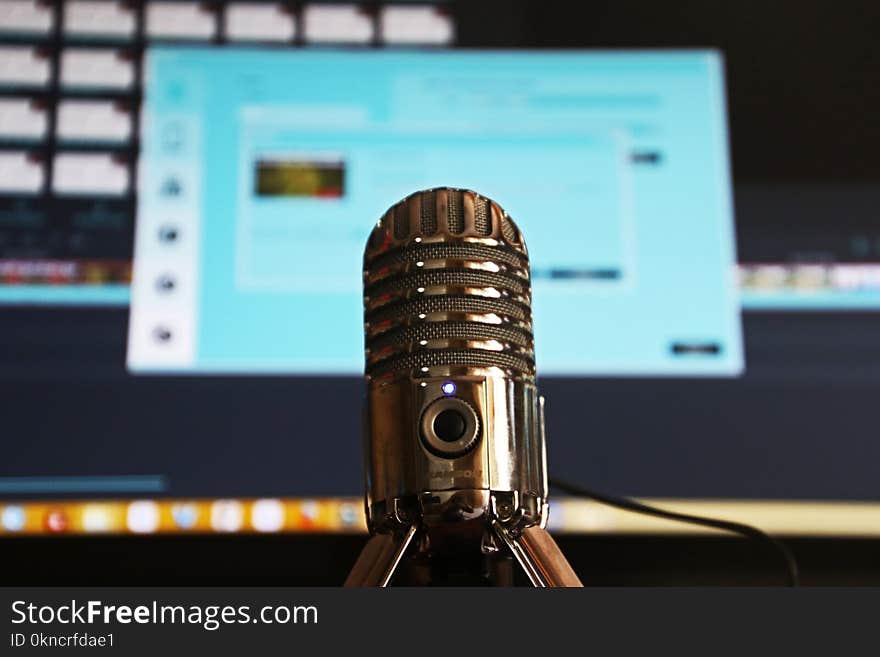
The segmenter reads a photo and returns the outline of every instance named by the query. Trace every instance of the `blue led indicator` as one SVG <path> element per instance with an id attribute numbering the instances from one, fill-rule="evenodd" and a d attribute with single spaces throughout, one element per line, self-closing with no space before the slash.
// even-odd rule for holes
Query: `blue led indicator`
<path id="1" fill-rule="evenodd" d="M 444 394 L 449 395 L 453 395 L 456 391 L 456 385 L 452 382 L 445 382 L 441 388 Z"/>

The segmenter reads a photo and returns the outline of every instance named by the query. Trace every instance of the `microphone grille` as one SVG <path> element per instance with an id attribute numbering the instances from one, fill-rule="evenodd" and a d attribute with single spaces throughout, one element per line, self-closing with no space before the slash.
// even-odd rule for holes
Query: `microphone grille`
<path id="1" fill-rule="evenodd" d="M 467 189 L 440 188 L 414 193 L 388 209 L 371 233 L 364 258 L 364 291 L 367 376 L 374 378 L 416 374 L 449 375 L 482 372 L 533 379 L 534 375 L 534 351 L 531 318 L 531 296 L 528 254 L 517 225 L 495 202 Z"/>

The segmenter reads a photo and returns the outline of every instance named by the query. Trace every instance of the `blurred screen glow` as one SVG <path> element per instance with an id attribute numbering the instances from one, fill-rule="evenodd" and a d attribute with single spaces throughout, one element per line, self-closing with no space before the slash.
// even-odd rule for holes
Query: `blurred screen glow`
<path id="1" fill-rule="evenodd" d="M 415 190 L 445 185 L 471 188 L 499 202 L 522 227 L 531 255 L 538 367 L 542 375 L 736 375 L 743 370 L 722 61 L 713 51 L 613 52 L 379 52 L 234 50 L 156 48 L 148 53 L 128 362 L 134 372 L 360 374 L 363 361 L 361 259 L 366 238 L 375 221 L 393 203 Z"/>

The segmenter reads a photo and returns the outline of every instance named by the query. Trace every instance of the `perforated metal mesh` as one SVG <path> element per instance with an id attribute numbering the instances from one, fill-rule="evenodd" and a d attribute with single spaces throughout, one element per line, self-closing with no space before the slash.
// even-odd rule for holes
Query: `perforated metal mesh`
<path id="1" fill-rule="evenodd" d="M 409 321 L 421 314 L 446 313 L 493 314 L 521 321 L 527 321 L 530 317 L 530 311 L 525 305 L 511 300 L 482 297 L 475 295 L 441 295 L 420 297 L 412 300 L 405 300 L 387 304 L 366 313 L 365 319 L 367 323 L 374 324 L 390 320 Z"/>
<path id="2" fill-rule="evenodd" d="M 425 340 L 444 339 L 493 340 L 507 342 L 527 349 L 531 347 L 532 338 L 531 333 L 521 328 L 478 322 L 443 321 L 445 322 L 425 322 L 411 326 L 393 329 L 379 335 L 370 341 L 370 346 L 377 349 L 385 346 Z"/>
<path id="3" fill-rule="evenodd" d="M 461 234 L 464 230 L 464 220 L 463 197 L 460 190 L 451 190 L 448 192 L 447 211 L 447 224 L 449 232 L 453 234 Z"/>
<path id="4" fill-rule="evenodd" d="M 524 255 L 503 245 L 491 246 L 462 242 L 438 242 L 440 243 L 417 244 L 389 251 L 371 260 L 371 267 L 374 271 L 388 266 L 410 262 L 428 261 L 438 259 L 467 260 L 477 262 L 492 262 L 518 268 L 523 276 L 528 273 L 528 260 Z"/>
<path id="5" fill-rule="evenodd" d="M 402 240 L 409 236 L 409 219 L 408 206 L 403 204 L 395 206 L 394 213 L 394 235 L 395 239 Z"/>
<path id="6" fill-rule="evenodd" d="M 475 230 L 480 235 L 489 235 L 491 231 L 491 225 L 489 219 L 489 205 L 486 199 L 478 198 L 474 200 L 474 210 Z"/>
<path id="7" fill-rule="evenodd" d="M 393 276 L 389 276 L 370 286 L 365 289 L 365 297 L 375 297 L 390 292 L 405 290 L 415 290 L 432 286 L 449 286 L 479 288 L 490 288 L 509 291 L 519 295 L 528 295 L 528 282 L 515 276 L 506 274 L 472 269 L 433 269 Z"/>
<path id="8" fill-rule="evenodd" d="M 424 193 L 421 197 L 420 218 L 420 228 L 422 233 L 427 236 L 434 235 L 437 231 L 436 202 L 436 195 L 432 190 Z"/>
<path id="9" fill-rule="evenodd" d="M 497 368 L 529 378 L 534 376 L 534 350 L 531 330 L 530 287 L 528 259 L 516 227 L 502 211 L 485 198 L 466 190 L 428 190 L 411 196 L 395 206 L 376 229 L 365 262 L 365 318 L 368 376 L 420 372 L 436 367 Z M 419 219 L 419 235 L 411 234 L 409 216 L 412 207 Z M 438 208 L 438 193 L 443 193 L 447 202 Z"/>
<path id="10" fill-rule="evenodd" d="M 475 349 L 424 349 L 418 351 L 391 357 L 378 362 L 368 368 L 368 375 L 377 376 L 390 372 L 434 367 L 439 366 L 488 367 L 494 367 L 526 373 L 534 370 L 534 360 L 517 356 L 504 352 Z"/>
<path id="11" fill-rule="evenodd" d="M 517 243 L 517 231 L 513 223 L 509 219 L 505 217 L 502 221 L 501 226 L 502 233 L 508 242 L 513 243 Z"/>

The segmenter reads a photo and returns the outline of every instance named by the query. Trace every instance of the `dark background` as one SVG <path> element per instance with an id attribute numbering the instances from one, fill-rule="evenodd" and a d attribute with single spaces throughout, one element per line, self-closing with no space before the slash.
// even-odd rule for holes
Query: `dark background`
<path id="1" fill-rule="evenodd" d="M 880 52 L 875 41 L 880 28 L 880 6 L 870 0 L 778 0 L 774 2 L 710 0 L 590 0 L 583 2 L 513 0 L 509 1 L 454 2 L 460 25 L 458 44 L 467 47 L 603 48 L 679 48 L 710 47 L 722 50 L 726 58 L 734 170 L 736 182 L 879 182 L 880 168 L 876 150 L 880 137 L 880 124 L 872 118 L 880 107 Z"/>
<path id="2" fill-rule="evenodd" d="M 739 254 L 741 262 L 880 262 L 880 120 L 880 2 L 754 2 L 617 0 L 597 2 L 453 2 L 460 47 L 607 48 L 716 47 L 726 58 Z M 172 496 L 303 495 L 359 494 L 361 487 L 359 412 L 362 384 L 356 379 L 131 377 L 124 370 L 127 310 L 4 308 L 0 312 L 0 397 L 3 401 L 1 475 L 166 473 Z M 548 399 L 550 473 L 611 492 L 646 496 L 880 500 L 875 402 L 880 374 L 880 315 L 872 313 L 745 313 L 746 375 L 737 379 L 549 379 L 541 382 Z M 24 567 L 10 575 L 16 583 L 222 583 L 334 584 L 342 580 L 363 539 L 356 537 L 196 537 L 3 539 L 0 552 Z M 770 583 L 775 576 L 773 556 L 734 538 L 563 537 L 562 542 L 585 581 L 597 584 Z M 794 542 L 810 583 L 878 583 L 880 567 L 867 557 L 878 547 L 873 541 L 803 541 Z"/>

